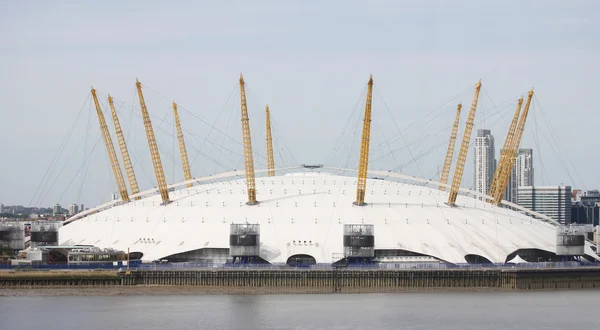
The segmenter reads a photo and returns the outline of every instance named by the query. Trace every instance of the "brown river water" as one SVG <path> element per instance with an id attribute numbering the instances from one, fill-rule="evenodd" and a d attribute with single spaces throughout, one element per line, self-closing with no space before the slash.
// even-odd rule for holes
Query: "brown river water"
<path id="1" fill-rule="evenodd" d="M 107 295 L 92 295 L 93 292 L 62 291 L 55 295 L 15 290 L 11 292 L 0 289 L 0 330 L 17 329 L 147 329 L 302 329 L 473 329 L 591 329 L 600 326 L 600 318 L 597 311 L 600 300 L 600 291 L 504 292 L 437 292 L 382 294 L 350 294 L 262 295 L 220 295 L 159 292 L 155 294 L 137 294 L 128 291 Z"/>

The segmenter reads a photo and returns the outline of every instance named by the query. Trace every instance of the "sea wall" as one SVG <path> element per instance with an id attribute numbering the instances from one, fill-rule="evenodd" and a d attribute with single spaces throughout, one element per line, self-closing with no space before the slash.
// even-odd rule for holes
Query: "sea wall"
<path id="1" fill-rule="evenodd" d="M 18 272 L 0 272 L 0 287 L 83 286 L 160 287 L 175 286 L 186 286 L 204 289 L 208 292 L 235 293 L 323 293 L 358 292 L 388 292 L 442 290 L 475 290 L 479 289 L 520 290 L 589 289 L 600 288 L 600 268 L 538 269 L 493 269 L 395 270 L 347 269 L 314 270 L 310 269 L 269 269 L 265 270 L 249 269 L 157 270 L 137 270 L 114 272 L 110 271 Z"/>
<path id="2" fill-rule="evenodd" d="M 0 272 L 0 287 L 12 287 L 69 286 L 108 286 L 121 285 L 121 277 L 114 271 L 78 271 L 4 271 Z"/>
<path id="3" fill-rule="evenodd" d="M 184 286 L 201 286 L 226 290 L 241 288 L 247 291 L 263 289 L 270 292 L 291 290 L 297 292 L 390 292 L 412 290 L 451 289 L 504 289 L 513 290 L 517 289 L 530 290 L 600 288 L 600 269 L 591 269 L 584 269 L 476 269 L 462 270 L 458 269 L 442 270 L 354 270 L 350 269 L 336 270 L 170 270 L 166 271 L 138 270 L 119 273 L 122 285 Z"/>
<path id="4" fill-rule="evenodd" d="M 497 271 L 452 271 L 442 270 L 398 271 L 376 270 L 187 270 L 183 271 L 171 270 L 169 271 L 131 271 L 128 275 L 125 271 L 120 273 L 122 285 L 186 285 L 231 288 L 237 287 L 246 288 L 255 288 L 286 289 L 326 292 L 352 292 L 356 291 L 373 292 L 384 292 L 393 291 L 398 288 L 436 288 L 447 287 L 476 288 L 499 287 L 501 280 Z"/>
<path id="5" fill-rule="evenodd" d="M 600 268 L 570 268 L 568 269 L 538 269 L 516 270 L 503 270 L 503 288 L 511 289 L 532 290 L 561 289 L 583 289 L 600 288 Z"/>

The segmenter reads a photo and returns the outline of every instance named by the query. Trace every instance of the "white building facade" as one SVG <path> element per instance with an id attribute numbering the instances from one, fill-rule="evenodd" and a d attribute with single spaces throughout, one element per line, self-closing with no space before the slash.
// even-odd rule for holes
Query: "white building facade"
<path id="1" fill-rule="evenodd" d="M 474 191 L 484 194 L 489 192 L 496 168 L 494 136 L 491 134 L 491 130 L 485 129 L 478 129 L 475 141 L 474 174 Z"/>
<path id="2" fill-rule="evenodd" d="M 519 205 L 534 211 L 545 215 L 562 224 L 569 224 L 571 221 L 571 187 L 562 185 L 560 186 L 524 186 L 518 188 L 518 203 Z"/>

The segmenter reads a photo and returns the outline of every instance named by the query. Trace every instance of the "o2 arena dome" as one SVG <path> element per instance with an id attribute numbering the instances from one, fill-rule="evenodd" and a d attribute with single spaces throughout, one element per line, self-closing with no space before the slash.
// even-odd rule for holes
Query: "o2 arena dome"
<path id="1" fill-rule="evenodd" d="M 487 196 L 459 187 L 465 159 L 459 156 L 452 184 L 446 184 L 447 176 L 441 183 L 391 172 L 368 170 L 368 136 L 370 128 L 371 79 L 366 106 L 359 170 L 352 176 L 334 174 L 352 171 L 322 166 L 302 166 L 284 169 L 290 174 L 278 175 L 271 161 L 267 170 L 254 171 L 250 138 L 244 140 L 245 170 L 189 180 L 168 186 L 157 170 L 158 188 L 143 192 L 135 192 L 130 196 L 121 189 L 121 199 L 81 213 L 67 220 L 60 230 L 60 243 L 66 245 L 90 245 L 127 251 L 147 261 L 226 263 L 241 260 L 273 264 L 334 263 L 353 258 L 373 262 L 393 262 L 405 260 L 437 262 L 454 264 L 471 263 L 506 263 L 517 256 L 529 262 L 556 260 L 556 222 L 545 216 L 501 200 L 494 203 L 494 195 Z M 242 124 L 247 125 L 243 79 L 239 79 L 242 98 Z M 586 241 L 584 258 L 591 261 L 598 258 Z M 461 153 L 467 153 L 470 139 L 470 132 L 464 132 Z M 477 102 L 475 97 L 471 110 L 474 114 Z M 500 183 L 497 191 L 505 190 Z"/>
<path id="2" fill-rule="evenodd" d="M 449 194 L 435 188 L 408 182 L 375 179 L 368 180 L 366 194 L 369 203 L 365 206 L 354 206 L 357 178 L 308 172 L 257 179 L 257 196 L 262 197 L 257 205 L 247 205 L 246 187 L 244 179 L 213 182 L 171 192 L 171 204 L 161 205 L 160 195 L 154 195 L 122 205 L 113 206 L 94 214 L 79 219 L 61 228 L 60 235 L 63 244 L 88 244 L 143 253 L 143 260 L 199 261 L 218 262 L 228 258 L 231 224 L 258 224 L 260 228 L 260 258 L 270 263 L 288 263 L 299 257 L 307 256 L 317 263 L 332 263 L 344 258 L 344 225 L 373 225 L 375 257 L 426 256 L 450 263 L 504 263 L 518 254 L 522 257 L 529 255 L 544 256 L 556 253 L 555 225 L 509 209 L 495 206 L 469 196 L 458 196 L 456 208 L 445 205 Z"/>

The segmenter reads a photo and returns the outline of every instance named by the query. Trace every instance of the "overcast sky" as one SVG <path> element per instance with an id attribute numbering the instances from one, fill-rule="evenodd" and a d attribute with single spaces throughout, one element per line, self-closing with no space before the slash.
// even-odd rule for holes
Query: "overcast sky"
<path id="1" fill-rule="evenodd" d="M 483 88 L 475 128 L 490 128 L 496 137 L 496 150 L 501 148 L 517 99 L 533 86 L 536 94 L 521 147 L 534 148 L 536 184 L 566 184 L 585 189 L 600 188 L 595 141 L 600 117 L 597 101 L 600 72 L 600 1 L 568 1 L 385 1 L 83 1 L 79 4 L 49 1 L 7 1 L 0 3 L 0 202 L 7 204 L 42 205 L 81 203 L 91 206 L 107 200 L 116 189 L 89 96 L 90 84 L 97 88 L 104 108 L 107 92 L 115 97 L 142 190 L 156 186 L 134 87 L 136 77 L 142 80 L 169 183 L 182 178 L 170 104 L 174 98 L 184 109 L 181 114 L 195 177 L 241 167 L 239 98 L 236 86 L 240 71 L 245 76 L 258 169 L 264 167 L 264 105 L 270 103 L 274 123 L 277 166 L 306 163 L 319 163 L 356 168 L 365 86 L 371 72 L 375 80 L 371 168 L 397 171 L 438 179 L 457 102 L 464 102 L 463 127 L 475 83 L 482 78 Z M 472 154 L 462 184 L 468 188 L 472 183 Z"/>

